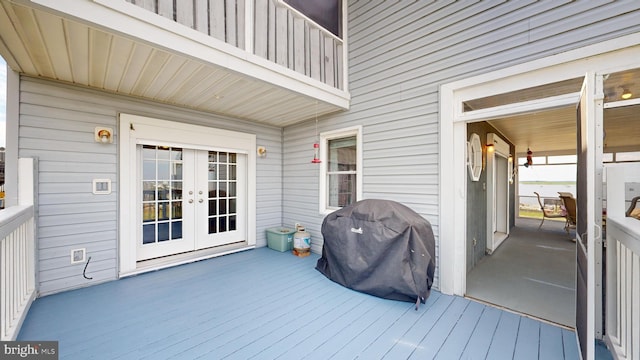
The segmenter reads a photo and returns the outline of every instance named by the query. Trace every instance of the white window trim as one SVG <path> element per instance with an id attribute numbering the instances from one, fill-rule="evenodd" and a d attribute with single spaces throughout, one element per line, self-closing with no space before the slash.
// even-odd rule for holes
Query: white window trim
<path id="1" fill-rule="evenodd" d="M 326 215 L 340 208 L 328 207 L 327 180 L 328 145 L 329 140 L 352 136 L 356 136 L 356 201 L 362 200 L 362 170 L 363 166 L 362 145 L 362 125 L 352 127 L 326 132 L 320 133 L 320 152 L 319 157 L 321 161 L 319 175 L 319 210 L 320 214 Z"/>

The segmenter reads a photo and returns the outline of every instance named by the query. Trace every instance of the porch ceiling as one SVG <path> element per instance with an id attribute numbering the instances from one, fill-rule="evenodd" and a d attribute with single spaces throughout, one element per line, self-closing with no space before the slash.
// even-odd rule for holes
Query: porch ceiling
<path id="1" fill-rule="evenodd" d="M 550 153 L 576 153 L 576 106 L 565 107 L 526 114 L 506 117 L 489 121 L 491 125 L 516 145 L 516 153 L 523 155 L 530 147 L 535 154 Z M 611 74 L 604 80 L 604 87 L 605 103 L 620 101 L 623 89 L 629 91 L 634 95 L 627 101 L 636 104 L 627 106 L 604 109 L 605 151 L 640 151 L 640 105 L 636 105 L 640 93 L 640 68 L 630 70 Z M 491 107 L 564 94 L 578 93 L 582 85 L 582 79 L 574 79 L 504 94 L 496 95 L 480 99 L 476 99 L 466 102 L 467 108 L 471 110 L 484 109 Z M 578 100 L 576 96 L 576 105 Z"/>
<path id="2" fill-rule="evenodd" d="M 571 106 L 552 110 L 488 121 L 488 122 L 516 144 L 516 153 L 523 154 L 530 147 L 535 154 L 559 152 L 576 153 L 576 108 Z M 636 105 L 604 110 L 604 127 L 605 131 L 604 146 L 605 151 L 640 151 L 640 106 Z"/>
<path id="3" fill-rule="evenodd" d="M 264 70 L 277 81 L 269 82 L 230 69 L 223 60 L 213 59 L 209 61 L 165 48 L 156 44 L 129 37 L 123 33 L 75 18 L 29 2 L 18 3 L 5 0 L 0 0 L 0 54 L 12 69 L 26 75 L 56 80 L 103 90 L 108 92 L 166 103 L 221 115 L 277 126 L 284 126 L 319 116 L 343 110 L 348 102 L 348 94 L 324 88 L 319 81 L 316 90 L 311 79 L 300 84 L 305 91 L 294 90 L 281 85 L 299 77 L 289 69 L 273 70 L 276 65 Z M 247 52 L 246 58 L 257 58 Z M 239 63 L 252 60 L 238 59 Z M 342 101 L 330 100 L 342 97 Z M 255 60 L 250 65 L 255 67 Z"/>

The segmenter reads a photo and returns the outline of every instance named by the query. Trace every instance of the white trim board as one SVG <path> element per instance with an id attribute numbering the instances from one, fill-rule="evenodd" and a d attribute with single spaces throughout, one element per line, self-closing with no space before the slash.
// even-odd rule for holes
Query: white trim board
<path id="1" fill-rule="evenodd" d="M 158 142 L 174 146 L 180 146 L 197 149 L 225 149 L 247 155 L 247 240 L 247 247 L 256 246 L 256 135 L 164 120 L 128 114 L 120 114 L 118 133 L 119 171 L 119 276 L 124 276 L 139 272 L 136 266 L 136 242 L 129 239 L 136 239 L 135 216 L 131 213 L 132 209 L 136 209 L 136 189 L 135 178 L 137 162 L 136 157 L 136 146 L 141 143 Z"/>

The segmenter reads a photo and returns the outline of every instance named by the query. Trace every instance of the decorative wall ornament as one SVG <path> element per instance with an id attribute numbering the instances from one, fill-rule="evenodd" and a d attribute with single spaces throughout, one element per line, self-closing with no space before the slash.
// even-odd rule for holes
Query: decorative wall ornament
<path id="1" fill-rule="evenodd" d="M 467 163 L 469 171 L 472 181 L 478 181 L 482 172 L 483 163 L 482 146 L 479 135 L 473 132 L 470 137 L 469 142 L 467 142 Z"/>
<path id="2" fill-rule="evenodd" d="M 526 161 L 523 165 L 528 168 L 530 165 L 531 167 L 533 163 L 532 160 L 532 152 L 528 147 Z"/>

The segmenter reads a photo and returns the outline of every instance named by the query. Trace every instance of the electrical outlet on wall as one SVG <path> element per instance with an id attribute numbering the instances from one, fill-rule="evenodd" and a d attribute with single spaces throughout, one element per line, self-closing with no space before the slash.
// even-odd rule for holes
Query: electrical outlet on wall
<path id="1" fill-rule="evenodd" d="M 85 247 L 80 249 L 75 249 L 71 250 L 71 263 L 73 264 L 80 263 L 84 263 L 85 261 L 86 255 L 86 251 Z"/>

